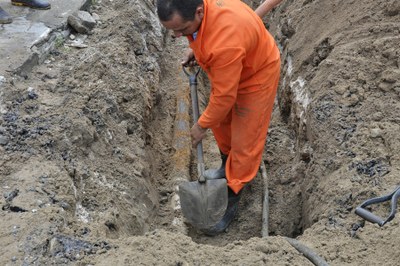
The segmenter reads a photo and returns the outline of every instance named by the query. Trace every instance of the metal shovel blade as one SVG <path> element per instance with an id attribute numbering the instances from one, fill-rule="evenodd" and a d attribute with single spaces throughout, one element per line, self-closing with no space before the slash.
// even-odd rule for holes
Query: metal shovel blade
<path id="1" fill-rule="evenodd" d="M 185 182 L 179 185 L 179 195 L 181 203 L 182 213 L 191 225 L 198 229 L 209 229 L 218 223 L 224 215 L 226 211 L 228 201 L 227 184 L 226 179 L 216 179 L 214 180 L 207 180 L 201 183 L 197 181 L 191 182 Z"/>
<path id="2" fill-rule="evenodd" d="M 228 192 L 226 179 L 222 179 L 206 180 L 203 174 L 204 172 L 204 163 L 202 142 L 200 141 L 197 146 L 198 181 L 190 182 L 185 182 L 179 185 L 179 189 L 178 194 L 180 198 L 182 213 L 190 224 L 199 229 L 209 229 L 221 221 L 226 211 L 228 202 Z M 191 74 L 185 70 L 183 66 L 183 70 L 189 78 L 190 87 L 193 111 L 193 121 L 198 121 L 199 117 L 199 111 L 197 91 L 197 76 L 200 70 L 200 67 L 195 73 Z"/>

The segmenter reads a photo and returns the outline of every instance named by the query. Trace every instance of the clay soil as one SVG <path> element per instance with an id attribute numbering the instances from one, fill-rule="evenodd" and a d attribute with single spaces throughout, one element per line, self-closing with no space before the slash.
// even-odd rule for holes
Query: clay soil
<path id="1" fill-rule="evenodd" d="M 395 0 L 370 0 L 356 1 L 318 0 L 284 1 L 264 19 L 266 27 L 275 37 L 282 54 L 282 75 L 263 160 L 266 166 L 268 183 L 259 175 L 244 189 L 238 215 L 227 232 L 215 237 L 207 237 L 187 224 L 181 214 L 176 193 L 177 183 L 196 178 L 196 160 L 189 143 L 190 109 L 187 77 L 181 72 L 180 61 L 187 43 L 184 39 L 175 39 L 158 23 L 153 2 L 145 0 L 103 0 L 94 2 L 89 11 L 99 15 L 100 20 L 92 34 L 85 39 L 86 49 L 70 47 L 68 38 L 25 78 L 9 73 L 2 82 L 0 109 L 0 184 L 1 190 L 0 265 L 314 265 L 288 242 L 286 238 L 293 238 L 312 250 L 330 265 L 399 265 L 400 245 L 399 215 L 383 226 L 367 222 L 353 212 L 366 199 L 391 193 L 400 183 L 400 3 Z M 204 143 L 206 168 L 218 167 L 218 151 L 210 131 Z M 199 76 L 200 105 L 202 109 L 207 104 L 209 85 L 205 74 Z M 373 205 L 369 210 L 384 219 L 390 213 L 390 206 L 387 202 Z M 262 212 L 267 205 L 269 219 L 263 223 Z M 268 190 L 268 202 L 262 200 Z M 248 2 L 254 8 L 260 3 Z M 268 227 L 268 236 L 261 234 Z"/>

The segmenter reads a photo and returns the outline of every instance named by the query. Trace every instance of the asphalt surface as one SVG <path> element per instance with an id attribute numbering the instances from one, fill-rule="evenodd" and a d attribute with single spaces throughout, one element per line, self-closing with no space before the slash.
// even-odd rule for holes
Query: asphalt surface
<path id="1" fill-rule="evenodd" d="M 27 7 L 13 6 L 10 0 L 0 0 L 0 6 L 14 18 L 12 24 L 0 24 L 0 89 L 1 87 L 1 81 L 7 73 L 17 74 L 23 76 L 28 76 L 33 66 L 42 62 L 55 46 L 60 39 L 67 36 L 70 32 L 67 22 L 68 16 L 74 12 L 80 10 L 85 10 L 90 4 L 91 0 L 49 0 L 52 9 L 46 10 L 37 10 Z"/>

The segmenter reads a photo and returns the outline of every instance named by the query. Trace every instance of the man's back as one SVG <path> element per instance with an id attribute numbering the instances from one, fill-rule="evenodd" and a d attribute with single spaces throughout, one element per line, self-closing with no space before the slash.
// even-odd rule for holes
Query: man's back
<path id="1" fill-rule="evenodd" d="M 276 46 L 274 39 L 265 28 L 260 18 L 245 4 L 238 0 L 204 0 L 204 17 L 196 39 L 191 45 L 198 61 L 210 76 L 212 82 L 223 77 L 239 76 L 239 90 L 244 89 L 257 83 L 263 83 L 266 74 L 257 74 L 270 63 L 279 60 L 279 51 Z M 243 68 L 238 73 L 239 67 Z M 225 86 L 229 86 L 224 80 Z"/>

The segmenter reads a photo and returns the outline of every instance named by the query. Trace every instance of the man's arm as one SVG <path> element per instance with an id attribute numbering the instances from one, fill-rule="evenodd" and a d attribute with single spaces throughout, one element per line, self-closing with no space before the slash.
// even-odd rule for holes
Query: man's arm
<path id="1" fill-rule="evenodd" d="M 273 8 L 279 4 L 283 0 L 265 0 L 255 11 L 255 12 L 258 16 L 262 18 Z"/>

